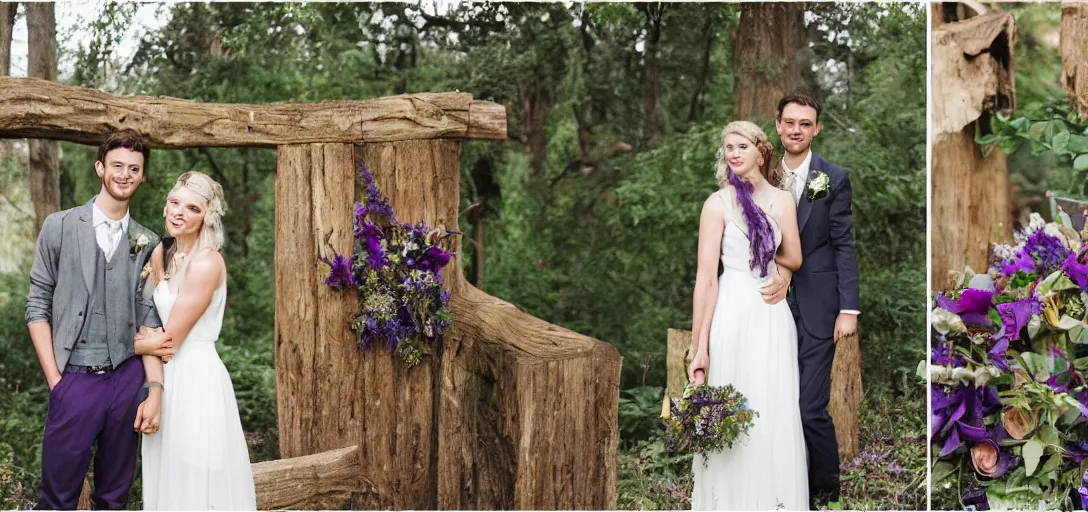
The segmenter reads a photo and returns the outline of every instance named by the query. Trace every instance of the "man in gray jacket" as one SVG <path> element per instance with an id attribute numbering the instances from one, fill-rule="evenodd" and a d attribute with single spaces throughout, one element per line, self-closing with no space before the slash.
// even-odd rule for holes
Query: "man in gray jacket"
<path id="1" fill-rule="evenodd" d="M 31 273 L 26 319 L 37 356 L 50 389 L 42 453 L 42 479 L 38 509 L 75 509 L 94 446 L 96 442 L 93 503 L 95 509 L 125 509 L 132 483 L 139 438 L 134 426 L 144 377 L 143 365 L 135 353 L 134 338 L 138 326 L 162 327 L 151 300 L 140 294 L 142 269 L 159 240 L 156 234 L 128 218 L 129 202 L 144 179 L 150 149 L 138 133 L 127 130 L 110 135 L 99 148 L 94 168 L 102 184 L 97 196 L 84 205 L 49 215 L 40 231 Z M 162 393 L 161 382 L 155 386 L 145 385 L 149 393 Z"/>

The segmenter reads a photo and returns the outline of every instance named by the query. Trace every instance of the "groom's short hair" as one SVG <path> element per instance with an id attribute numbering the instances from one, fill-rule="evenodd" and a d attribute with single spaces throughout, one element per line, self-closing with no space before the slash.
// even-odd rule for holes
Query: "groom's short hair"
<path id="1" fill-rule="evenodd" d="M 795 92 L 785 96 L 778 102 L 777 109 L 777 115 L 776 119 L 781 120 L 782 113 L 786 105 L 793 103 L 813 108 L 816 112 L 816 121 L 819 121 L 821 111 L 821 107 L 818 101 L 810 95 L 800 92 Z"/>
<path id="2" fill-rule="evenodd" d="M 144 137 L 134 130 L 130 129 L 125 129 L 111 133 L 102 143 L 98 149 L 96 160 L 105 164 L 105 160 L 106 154 L 114 149 L 123 148 L 133 151 L 142 153 L 144 158 L 144 170 L 145 174 L 149 163 L 150 149 Z"/>

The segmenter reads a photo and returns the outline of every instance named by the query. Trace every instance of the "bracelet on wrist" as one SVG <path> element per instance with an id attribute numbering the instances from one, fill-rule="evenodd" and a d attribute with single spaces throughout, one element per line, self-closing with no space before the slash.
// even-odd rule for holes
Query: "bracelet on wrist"
<path id="1" fill-rule="evenodd" d="M 164 390 L 164 387 L 162 383 L 158 382 L 150 381 L 151 382 L 146 382 L 143 386 L 144 389 L 149 389 L 153 387 L 157 387 Z"/>

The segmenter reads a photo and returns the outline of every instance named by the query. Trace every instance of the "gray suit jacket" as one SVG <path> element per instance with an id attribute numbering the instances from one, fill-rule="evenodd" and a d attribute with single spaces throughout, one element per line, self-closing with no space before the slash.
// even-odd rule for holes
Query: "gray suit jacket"
<path id="1" fill-rule="evenodd" d="M 83 205 L 52 214 L 45 221 L 37 240 L 35 259 L 30 272 L 30 284 L 26 310 L 26 324 L 44 321 L 51 325 L 54 355 L 59 370 L 63 373 L 72 349 L 86 325 L 90 310 L 95 267 L 97 242 L 92 222 L 92 200 Z M 134 260 L 130 280 L 132 293 L 129 325 L 133 325 L 131 335 L 125 337 L 130 345 L 135 334 L 137 324 L 160 328 L 161 323 L 150 297 L 143 297 L 142 289 L 144 282 L 138 276 L 159 241 L 157 234 L 130 219 L 128 231 L 120 240 L 114 256 L 129 257 Z M 130 240 L 137 240 L 141 234 L 150 242 L 133 256 L 130 249 Z"/>

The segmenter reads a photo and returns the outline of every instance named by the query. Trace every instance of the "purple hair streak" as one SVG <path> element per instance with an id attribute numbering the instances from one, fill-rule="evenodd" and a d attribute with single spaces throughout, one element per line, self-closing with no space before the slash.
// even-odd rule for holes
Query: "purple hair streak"
<path id="1" fill-rule="evenodd" d="M 727 169 L 727 177 L 729 182 L 735 189 L 738 202 L 742 208 L 743 216 L 748 226 L 748 235 L 752 255 L 750 263 L 752 269 L 760 271 L 760 277 L 766 277 L 768 273 L 768 268 L 776 253 L 775 240 L 773 229 L 767 216 L 752 198 L 753 185 L 737 176 L 731 169 Z"/>
<path id="2" fill-rule="evenodd" d="M 748 226 L 748 237 L 750 242 L 751 256 L 750 267 L 760 272 L 760 277 L 767 277 L 768 268 L 776 253 L 776 246 L 774 234 L 770 219 L 756 203 L 752 197 L 753 185 L 737 176 L 724 162 L 724 138 L 731 133 L 742 136 L 752 142 L 764 160 L 763 168 L 756 170 L 773 186 L 779 186 L 777 178 L 771 179 L 774 158 L 773 149 L 764 131 L 753 123 L 746 121 L 735 121 L 728 124 L 723 130 L 721 137 L 723 144 L 719 152 L 718 177 L 720 185 L 731 184 L 736 191 L 737 201 L 741 207 L 744 219 Z"/>

